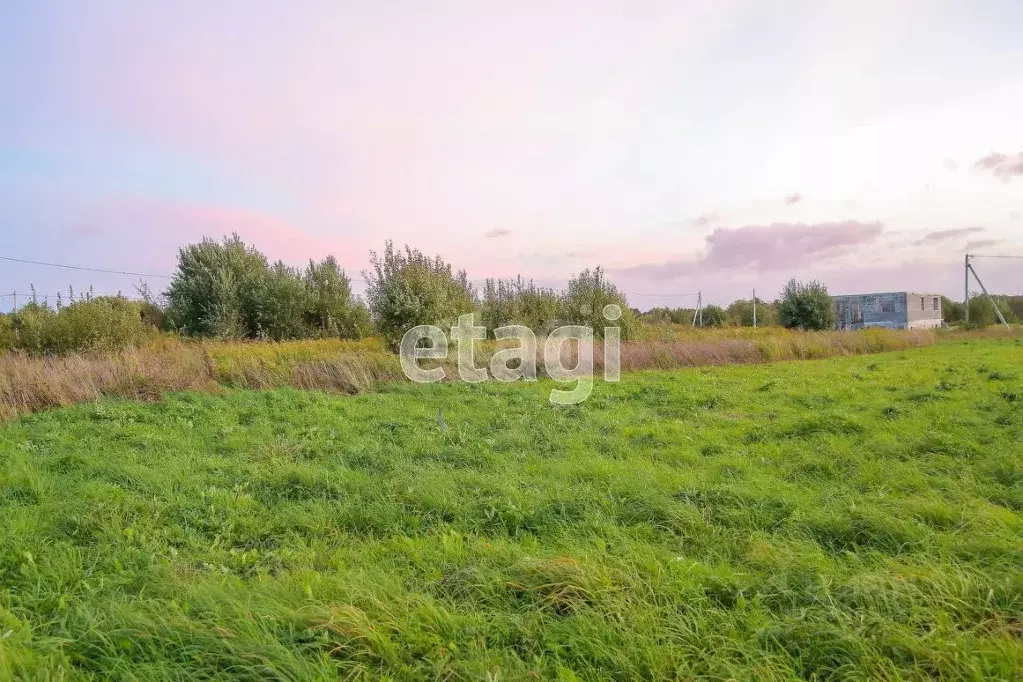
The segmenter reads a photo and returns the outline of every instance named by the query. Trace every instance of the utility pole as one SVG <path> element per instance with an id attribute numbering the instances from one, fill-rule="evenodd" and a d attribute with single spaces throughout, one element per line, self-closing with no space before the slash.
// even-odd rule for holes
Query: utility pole
<path id="1" fill-rule="evenodd" d="M 977 274 L 974 268 L 969 263 L 969 257 L 967 254 L 967 261 L 966 265 L 967 271 L 967 283 L 968 281 L 968 274 L 972 273 L 974 277 L 980 286 L 984 295 L 988 298 L 994 309 L 999 320 L 1007 330 L 1010 328 L 995 300 L 987 291 L 985 286 Z"/>
<path id="2" fill-rule="evenodd" d="M 13 300 L 13 304 L 12 313 L 15 313 L 17 310 L 17 294 L 15 290 L 12 294 Z"/>
<path id="3" fill-rule="evenodd" d="M 757 316 L 756 305 L 757 301 L 756 297 L 755 288 L 753 290 L 753 327 L 756 328 L 757 326 Z"/>
<path id="4" fill-rule="evenodd" d="M 699 326 L 702 327 L 702 292 L 698 292 L 698 301 L 697 308 L 694 312 L 692 326 L 697 326 L 697 321 L 699 318 Z"/>
<path id="5" fill-rule="evenodd" d="M 964 310 L 965 322 L 969 324 L 969 284 L 970 262 L 970 256 L 967 252 L 965 256 L 964 275 Z"/>

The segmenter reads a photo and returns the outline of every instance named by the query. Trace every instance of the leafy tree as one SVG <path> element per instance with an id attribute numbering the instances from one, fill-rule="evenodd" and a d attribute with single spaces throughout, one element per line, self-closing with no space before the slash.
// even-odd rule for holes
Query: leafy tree
<path id="1" fill-rule="evenodd" d="M 19 337 L 15 328 L 14 319 L 16 313 L 12 313 L 0 314 L 0 352 L 6 351 L 17 347 L 19 341 Z"/>
<path id="2" fill-rule="evenodd" d="M 753 326 L 754 320 L 754 305 L 752 299 L 739 299 L 730 304 L 727 309 L 728 322 L 737 326 Z M 758 327 L 773 326 L 779 324 L 777 304 L 756 298 L 756 323 Z"/>
<path id="3" fill-rule="evenodd" d="M 1023 296 L 1019 295 L 1013 295 L 1009 296 L 1005 296 L 1004 299 L 1006 306 L 1011 312 L 1014 319 L 1018 321 L 1023 319 Z"/>
<path id="4" fill-rule="evenodd" d="M 952 300 L 942 295 L 941 300 L 941 306 L 942 318 L 945 323 L 951 325 L 964 323 L 965 319 L 965 307 L 964 303 Z"/>
<path id="5" fill-rule="evenodd" d="M 180 249 L 178 266 L 166 295 L 168 302 L 165 325 L 189 335 L 222 338 L 264 338 L 278 340 L 322 336 L 356 337 L 369 333 L 364 307 L 361 311 L 352 299 L 350 281 L 332 256 L 318 262 L 310 261 L 304 272 L 278 261 L 271 266 L 263 254 L 245 243 L 235 234 L 220 241 L 209 239 Z"/>
<path id="6" fill-rule="evenodd" d="M 246 246 L 237 233 L 218 242 L 208 238 L 179 250 L 177 270 L 165 295 L 168 301 L 166 325 L 190 335 L 223 338 L 254 336 L 256 331 L 246 318 L 252 316 L 252 297 L 246 293 L 251 292 L 268 273 L 268 265 L 265 256 L 252 247 Z"/>
<path id="7" fill-rule="evenodd" d="M 991 301 L 987 296 L 979 295 L 971 298 L 969 302 L 969 325 L 972 327 L 984 327 L 1000 323 L 997 316 Z M 1010 322 L 1014 319 L 1012 312 L 1005 300 L 1000 297 L 993 297 L 995 302 L 1005 319 Z"/>
<path id="8" fill-rule="evenodd" d="M 480 308 L 480 316 L 483 324 L 490 330 L 512 323 L 515 313 L 515 290 L 511 282 L 500 279 L 487 278 L 484 283 Z"/>
<path id="9" fill-rule="evenodd" d="M 304 280 L 308 295 L 306 321 L 324 336 L 338 336 L 348 338 L 360 338 L 363 330 L 353 317 L 361 314 L 355 311 L 357 304 L 352 297 L 350 280 L 332 255 L 319 262 L 310 260 L 304 274 Z"/>
<path id="10" fill-rule="evenodd" d="M 623 293 L 606 277 L 602 268 L 598 266 L 592 270 L 587 269 L 570 279 L 568 286 L 562 297 L 560 320 L 566 323 L 588 326 L 593 329 L 595 337 L 602 337 L 604 326 L 619 326 L 622 340 L 630 339 L 634 334 L 635 321 Z M 616 305 L 620 308 L 621 316 L 617 321 L 610 321 L 604 317 L 603 311 L 606 305 Z"/>
<path id="11" fill-rule="evenodd" d="M 559 294 L 552 289 L 536 286 L 532 280 L 526 281 L 520 276 L 513 280 L 487 279 L 484 284 L 483 296 L 480 306 L 481 317 L 484 325 L 490 330 L 509 324 L 522 324 L 538 332 L 548 330 L 556 324 L 561 306 Z"/>
<path id="12" fill-rule="evenodd" d="M 475 293 L 464 270 L 455 272 L 441 257 L 430 258 L 406 245 L 404 250 L 395 250 L 391 241 L 387 241 L 383 253 L 371 252 L 370 259 L 372 269 L 363 273 L 366 280 L 368 306 L 378 330 L 393 348 L 397 348 L 405 332 L 412 327 L 423 324 L 450 326 L 456 322 L 458 315 L 473 312 L 476 306 Z"/>
<path id="13" fill-rule="evenodd" d="M 708 305 L 703 308 L 702 312 L 697 315 L 698 325 L 702 317 L 702 327 L 718 327 L 725 326 L 728 320 L 728 317 L 725 309 L 716 305 Z"/>
<path id="14" fill-rule="evenodd" d="M 517 294 L 517 304 L 515 310 L 515 321 L 532 329 L 538 333 L 547 332 L 557 326 L 561 305 L 561 296 L 554 289 L 535 286 L 531 280 L 527 285 L 519 290 Z"/>
<path id="15" fill-rule="evenodd" d="M 311 304 L 311 298 L 305 282 L 298 271 L 279 261 L 253 279 L 251 283 L 242 293 L 245 324 L 250 336 L 278 341 L 315 336 L 315 327 L 307 324 Z"/>
<path id="16" fill-rule="evenodd" d="M 360 299 L 354 298 L 349 307 L 348 312 L 339 330 L 339 335 L 343 338 L 358 339 L 370 337 L 374 335 L 375 331 L 370 311 L 366 304 Z"/>
<path id="17" fill-rule="evenodd" d="M 693 320 L 695 309 L 687 308 L 654 307 L 639 316 L 643 321 L 655 324 L 668 324 L 691 325 Z"/>
<path id="18" fill-rule="evenodd" d="M 834 305 L 825 285 L 819 281 L 803 282 L 791 278 L 780 295 L 779 317 L 781 324 L 787 328 L 795 328 L 807 330 L 824 330 L 834 328 L 836 323 Z"/>

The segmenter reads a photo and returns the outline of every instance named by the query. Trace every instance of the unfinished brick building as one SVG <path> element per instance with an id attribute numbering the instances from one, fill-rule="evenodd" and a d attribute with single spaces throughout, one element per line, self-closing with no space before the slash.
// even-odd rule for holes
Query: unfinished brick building
<path id="1" fill-rule="evenodd" d="M 883 327 L 893 329 L 911 329 L 940 327 L 942 323 L 941 295 L 934 293 L 902 292 L 879 293 L 833 296 L 833 302 L 835 307 L 837 328 L 841 330 L 853 330 L 871 327 Z"/>

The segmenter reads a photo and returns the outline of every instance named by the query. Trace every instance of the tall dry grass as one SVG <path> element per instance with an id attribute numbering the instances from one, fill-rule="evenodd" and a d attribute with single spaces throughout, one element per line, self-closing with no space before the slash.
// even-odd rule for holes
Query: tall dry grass
<path id="1" fill-rule="evenodd" d="M 183 344 L 172 352 L 149 349 L 127 349 L 116 353 L 61 356 L 33 356 L 20 351 L 13 351 L 0 355 L 0 420 L 7 420 L 29 412 L 95 400 L 103 396 L 115 396 L 146 400 L 155 399 L 167 392 L 181 390 L 215 390 L 219 384 L 214 381 L 208 357 L 200 347 Z"/>
<path id="2" fill-rule="evenodd" d="M 95 400 L 105 395 L 151 401 L 170 391 L 187 390 L 211 391 L 223 387 L 266 389 L 288 386 L 351 393 L 367 390 L 383 382 L 406 381 L 398 359 L 375 340 L 351 341 L 323 340 L 279 343 L 267 342 L 192 342 L 165 337 L 145 347 L 114 352 L 81 354 L 60 357 L 36 356 L 17 351 L 0 354 L 0 419 L 6 420 L 35 411 Z M 776 329 L 738 335 L 713 331 L 689 335 L 681 340 L 625 342 L 621 349 L 622 370 L 671 369 L 712 365 L 747 364 L 882 352 L 934 344 L 937 334 L 927 331 L 798 332 Z M 487 366 L 497 346 L 485 343 L 477 357 L 477 366 Z M 448 377 L 457 377 L 453 346 L 445 365 Z M 603 368 L 603 349 L 598 345 L 594 353 L 594 370 Z M 538 352 L 537 371 L 543 376 L 542 346 Z M 575 359 L 566 359 L 570 367 Z"/>
<path id="3" fill-rule="evenodd" d="M 891 351 L 930 345 L 936 341 L 936 334 L 929 330 L 896 331 L 880 329 L 871 329 L 854 332 L 799 332 L 781 329 L 774 329 L 761 333 L 730 334 L 726 332 L 709 332 L 707 336 L 689 335 L 685 340 L 663 341 L 636 341 L 623 344 L 621 355 L 621 366 L 624 371 L 656 368 L 663 369 L 732 364 L 752 364 L 787 360 L 816 359 Z"/>

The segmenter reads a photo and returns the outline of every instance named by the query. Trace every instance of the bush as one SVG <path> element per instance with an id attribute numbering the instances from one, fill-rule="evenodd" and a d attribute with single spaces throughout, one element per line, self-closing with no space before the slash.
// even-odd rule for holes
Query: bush
<path id="1" fill-rule="evenodd" d="M 307 324 L 307 319 L 311 317 L 312 299 L 303 278 L 299 272 L 279 261 L 253 278 L 242 294 L 244 323 L 250 337 L 279 341 L 316 336 L 318 330 L 312 325 Z"/>
<path id="2" fill-rule="evenodd" d="M 412 327 L 423 324 L 450 326 L 455 324 L 460 314 L 473 312 L 476 307 L 475 293 L 464 270 L 455 272 L 441 257 L 430 258 L 406 245 L 403 251 L 395 250 L 391 241 L 387 241 L 383 253 L 371 252 L 370 259 L 372 269 L 363 273 L 366 280 L 368 306 L 377 329 L 392 348 L 397 348 L 405 332 Z"/>
<path id="3" fill-rule="evenodd" d="M 142 344 L 155 330 L 144 320 L 144 304 L 116 296 L 105 296 L 76 302 L 54 310 L 43 304 L 31 303 L 20 308 L 16 312 L 0 317 L 0 350 L 20 349 L 38 354 L 65 354 L 95 350 L 111 350 Z"/>
<path id="4" fill-rule="evenodd" d="M 560 320 L 565 323 L 592 327 L 596 339 L 602 337 L 604 326 L 619 326 L 622 341 L 632 338 L 635 332 L 635 322 L 632 311 L 628 306 L 624 294 L 611 282 L 607 279 L 602 268 L 598 266 L 593 270 L 586 269 L 570 280 L 562 298 Z M 617 305 L 621 310 L 621 317 L 616 321 L 610 321 L 602 314 L 606 305 Z"/>
<path id="5" fill-rule="evenodd" d="M 166 294 L 169 304 L 166 314 L 166 326 L 188 335 L 219 338 L 262 338 L 280 340 L 314 337 L 352 338 L 369 334 L 365 308 L 352 298 L 350 281 L 331 255 L 319 262 L 310 261 L 304 272 L 278 261 L 271 266 L 264 255 L 254 248 L 247 246 L 236 234 L 219 242 L 209 239 L 180 249 L 177 270 Z"/>
<path id="6" fill-rule="evenodd" d="M 984 327 L 996 324 L 1000 324 L 991 300 L 986 296 L 980 295 L 970 299 L 969 304 L 969 325 L 972 327 Z M 1005 301 L 998 298 L 994 299 L 1006 321 L 1011 322 L 1014 318 L 1011 310 Z"/>
<path id="7" fill-rule="evenodd" d="M 363 339 L 371 337 L 375 334 L 375 329 L 372 321 L 371 314 L 366 304 L 361 299 L 354 299 L 339 329 L 339 337 L 346 339 Z"/>
<path id="8" fill-rule="evenodd" d="M 781 324 L 787 328 L 796 328 L 806 330 L 825 330 L 835 328 L 836 319 L 833 302 L 824 284 L 815 280 L 807 283 L 791 279 L 786 285 L 780 296 L 779 316 Z"/>
<path id="9" fill-rule="evenodd" d="M 752 299 L 738 299 L 727 307 L 727 318 L 729 323 L 738 326 L 754 326 L 754 307 Z M 756 323 L 758 327 L 774 326 L 779 324 L 777 305 L 757 298 L 756 303 Z"/>
<path id="10" fill-rule="evenodd" d="M 702 327 L 720 327 L 725 325 L 727 321 L 727 315 L 726 310 L 716 305 L 707 305 L 697 314 L 697 322 L 699 325 L 702 318 Z"/>
<path id="11" fill-rule="evenodd" d="M 634 315 L 640 321 L 653 324 L 692 325 L 695 309 L 681 308 L 655 307 L 645 312 Z"/>
<path id="12" fill-rule="evenodd" d="M 955 301 L 944 296 L 941 296 L 941 306 L 942 318 L 945 323 L 949 325 L 959 324 L 965 322 L 965 304 Z"/>
<path id="13" fill-rule="evenodd" d="M 0 352 L 10 350 L 17 347 L 18 338 L 14 326 L 12 314 L 0 314 Z"/>
<path id="14" fill-rule="evenodd" d="M 1009 311 L 1011 311 L 1012 318 L 1018 321 L 1023 320 L 1023 296 L 1019 295 L 1003 296 L 1002 299 Z M 1010 319 L 1007 314 L 1007 319 Z"/>
<path id="15" fill-rule="evenodd" d="M 256 333 L 251 295 L 246 295 L 257 287 L 269 270 L 265 256 L 252 247 L 247 247 L 238 235 L 234 235 L 219 242 L 206 238 L 200 243 L 189 245 L 179 250 L 178 266 L 166 295 L 168 300 L 167 325 L 188 335 L 219 338 L 255 337 Z"/>
<path id="16" fill-rule="evenodd" d="M 318 329 L 326 336 L 338 336 L 344 338 L 361 338 L 359 326 L 352 318 L 359 314 L 355 309 L 359 305 L 352 298 L 350 281 L 333 256 L 329 256 L 318 263 L 310 260 L 304 274 L 305 287 L 308 293 L 307 308 L 307 322 Z"/>
<path id="17" fill-rule="evenodd" d="M 484 285 L 483 298 L 480 308 L 482 323 L 490 330 L 510 324 L 522 324 L 537 332 L 548 331 L 556 325 L 561 305 L 560 295 L 555 290 L 536 286 L 531 280 L 527 282 L 520 276 L 513 280 L 487 279 Z"/>

